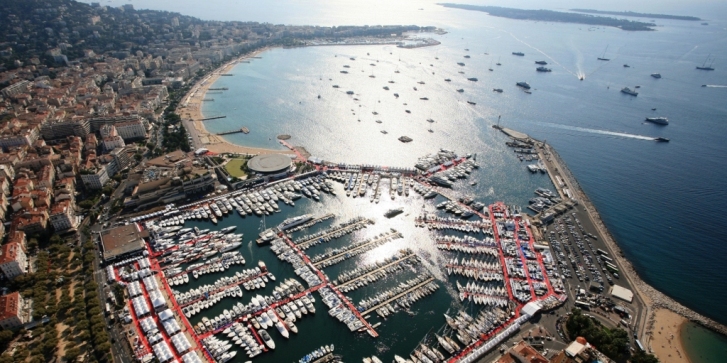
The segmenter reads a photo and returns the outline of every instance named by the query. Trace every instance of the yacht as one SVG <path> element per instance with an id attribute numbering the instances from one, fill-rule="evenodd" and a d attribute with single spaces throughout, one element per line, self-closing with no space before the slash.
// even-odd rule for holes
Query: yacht
<path id="1" fill-rule="evenodd" d="M 457 92 L 462 93 L 464 92 L 464 89 L 457 89 Z"/>
<path id="2" fill-rule="evenodd" d="M 468 78 L 466 79 L 470 81 L 477 82 L 478 80 L 478 79 L 474 77 L 470 77 L 472 78 Z"/>
<path id="3" fill-rule="evenodd" d="M 650 122 L 661 125 L 668 125 L 669 123 L 667 118 L 665 117 L 646 117 L 645 121 Z"/>
<path id="4" fill-rule="evenodd" d="M 651 77 L 658 79 L 662 78 L 660 77 L 662 76 L 658 73 L 655 73 L 651 74 Z"/>
<path id="5" fill-rule="evenodd" d="M 535 64 L 542 65 L 546 65 L 549 64 L 545 61 L 535 61 Z"/>
<path id="6" fill-rule="evenodd" d="M 521 52 L 512 52 L 513 55 L 520 56 L 524 56 L 525 54 Z"/>
<path id="7" fill-rule="evenodd" d="M 494 88 L 493 91 L 495 92 L 502 93 L 503 91 L 503 90 L 498 88 Z"/>
<path id="8" fill-rule="evenodd" d="M 639 93 L 627 87 L 624 87 L 621 91 L 621 92 L 629 95 L 635 96 L 639 95 L 637 94 Z"/>
<path id="9" fill-rule="evenodd" d="M 517 82 L 516 85 L 525 89 L 529 89 L 532 87 L 526 82 Z"/>
<path id="10" fill-rule="evenodd" d="M 536 71 L 541 72 L 552 72 L 552 69 L 541 66 L 536 68 Z"/>

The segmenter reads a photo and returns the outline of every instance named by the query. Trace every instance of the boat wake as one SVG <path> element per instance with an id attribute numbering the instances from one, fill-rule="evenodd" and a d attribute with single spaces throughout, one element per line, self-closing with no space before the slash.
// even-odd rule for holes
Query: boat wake
<path id="1" fill-rule="evenodd" d="M 568 130 L 577 131 L 595 134 L 605 135 L 636 139 L 653 141 L 654 137 L 625 133 L 616 132 L 604 130 L 592 129 L 574 126 L 542 122 L 537 123 L 546 126 Z"/>
<path id="2" fill-rule="evenodd" d="M 711 88 L 727 88 L 727 85 L 706 85 L 706 87 Z"/>

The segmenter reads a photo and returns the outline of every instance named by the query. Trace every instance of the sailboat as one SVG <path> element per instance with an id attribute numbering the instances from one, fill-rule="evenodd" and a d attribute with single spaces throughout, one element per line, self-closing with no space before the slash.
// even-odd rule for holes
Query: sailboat
<path id="1" fill-rule="evenodd" d="M 712 61 L 708 67 L 706 64 L 706 63 L 709 59 L 711 57 L 711 53 L 705 60 L 702 66 L 697 66 L 696 69 L 700 70 L 704 70 L 713 71 L 714 69 L 712 66 L 714 59 Z"/>
<path id="2" fill-rule="evenodd" d="M 605 61 L 610 61 L 610 59 L 606 58 L 605 57 L 605 53 L 607 52 L 608 46 L 607 44 L 607 46 L 602 55 L 602 56 L 597 58 L 598 60 Z"/>
<path id="3" fill-rule="evenodd" d="M 497 61 L 496 65 L 499 66 L 501 65 L 500 61 L 500 57 L 498 57 L 498 63 Z"/>
<path id="4" fill-rule="evenodd" d="M 493 71 L 492 66 L 492 61 L 489 68 L 489 71 Z"/>

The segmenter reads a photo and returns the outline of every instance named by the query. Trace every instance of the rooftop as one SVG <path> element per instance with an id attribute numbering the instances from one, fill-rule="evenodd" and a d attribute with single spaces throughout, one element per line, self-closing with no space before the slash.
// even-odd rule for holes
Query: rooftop
<path id="1" fill-rule="evenodd" d="M 117 256 L 143 249 L 145 245 L 144 237 L 148 237 L 148 232 L 139 230 L 138 225 L 134 223 L 102 231 L 101 237 L 105 260 L 113 259 Z"/>
<path id="2" fill-rule="evenodd" d="M 282 154 L 264 154 L 253 157 L 249 160 L 247 165 L 250 170 L 261 173 L 268 173 L 279 172 L 289 168 L 292 162 L 289 156 Z"/>

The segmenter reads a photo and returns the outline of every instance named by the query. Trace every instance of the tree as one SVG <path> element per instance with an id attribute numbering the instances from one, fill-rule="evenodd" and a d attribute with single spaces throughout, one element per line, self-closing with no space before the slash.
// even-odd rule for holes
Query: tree
<path id="1" fill-rule="evenodd" d="M 655 356 L 653 354 L 649 354 L 643 351 L 639 350 L 637 350 L 637 352 L 631 356 L 631 359 L 630 359 L 632 363 L 659 363 L 659 359 Z"/>
<path id="2" fill-rule="evenodd" d="M 72 362 L 76 360 L 80 355 L 80 349 L 77 347 L 74 347 L 67 349 L 64 355 L 64 357 L 67 361 Z"/>
<path id="3" fill-rule="evenodd" d="M 89 209 L 93 207 L 94 203 L 92 200 L 85 200 L 78 203 L 78 206 L 85 209 Z"/>
<path id="4" fill-rule="evenodd" d="M 12 340 L 14 336 L 13 332 L 9 330 L 4 330 L 0 331 L 0 350 L 4 351 L 7 347 L 7 346 Z"/>

